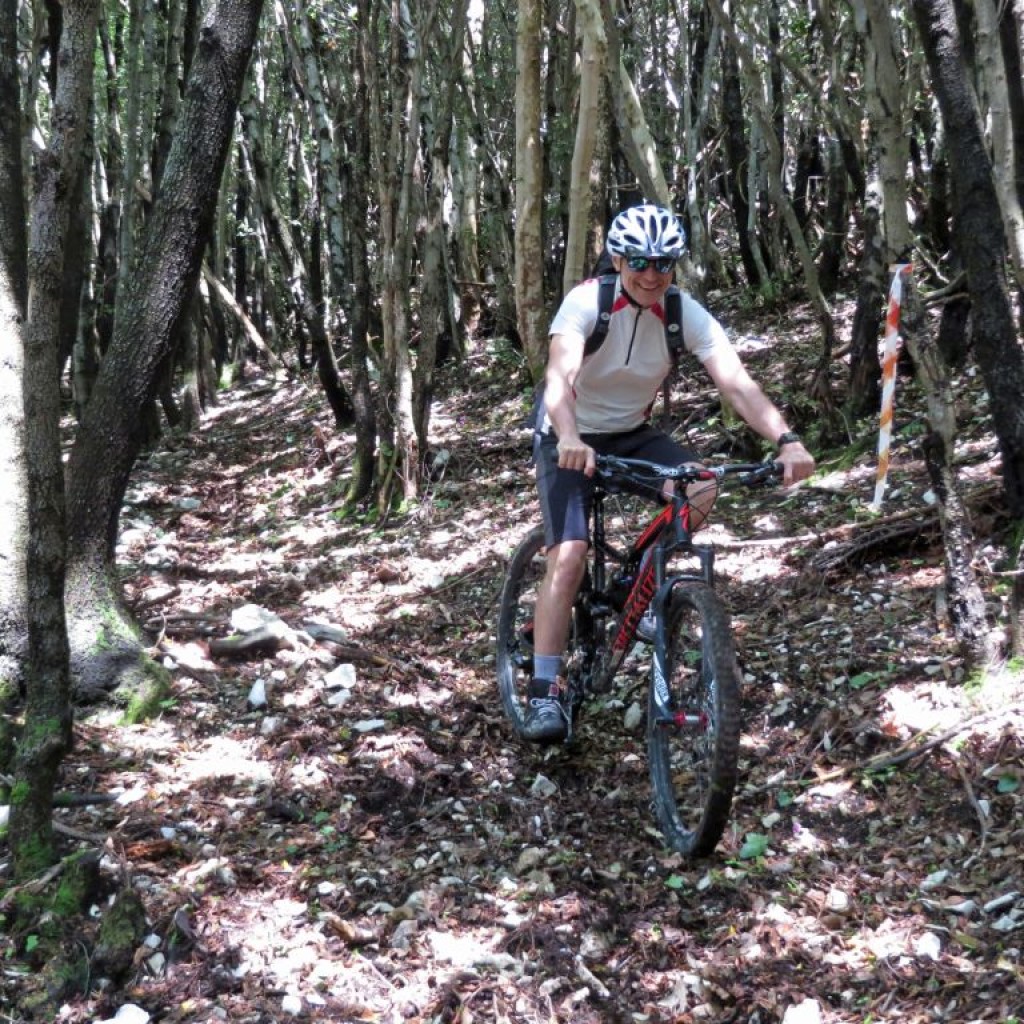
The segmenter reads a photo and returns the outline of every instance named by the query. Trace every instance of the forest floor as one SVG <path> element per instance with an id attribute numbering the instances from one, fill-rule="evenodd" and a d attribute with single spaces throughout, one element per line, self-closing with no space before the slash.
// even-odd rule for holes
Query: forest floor
<path id="1" fill-rule="evenodd" d="M 483 350 L 454 368 L 434 414 L 435 478 L 414 509 L 379 524 L 341 510 L 351 442 L 336 435 L 314 383 L 257 378 L 224 394 L 195 437 L 170 437 L 137 468 L 122 519 L 120 554 L 127 597 L 172 676 L 172 695 L 155 721 L 124 727 L 111 712 L 83 710 L 61 788 L 116 798 L 59 812 L 70 845 L 99 845 L 105 892 L 134 888 L 147 910 L 146 937 L 126 974 L 67 1002 L 55 1019 L 76 1024 L 106 1020 L 267 1023 L 281 1021 L 535 1024 L 1001 1022 L 1024 1020 L 1024 717 L 1021 675 L 1011 663 L 965 674 L 944 612 L 942 543 L 920 456 L 921 404 L 907 378 L 900 379 L 891 486 L 880 514 L 868 510 L 874 486 L 873 426 L 841 453 L 821 451 L 821 471 L 806 487 L 723 496 L 707 536 L 717 542 L 720 588 L 732 612 L 744 683 L 743 773 L 729 829 L 714 856 L 690 863 L 665 850 L 653 825 L 643 727 L 626 725 L 644 699 L 644 659 L 632 660 L 608 699 L 585 708 L 574 743 L 553 749 L 519 744 L 503 718 L 494 680 L 494 626 L 501 575 L 511 549 L 538 517 L 523 422 L 528 388 L 514 358 Z M 1005 624 L 996 454 L 978 405 L 978 384 L 968 374 L 957 380 L 963 430 L 957 455 L 980 543 L 975 561 L 997 622 Z M 725 312 L 748 364 L 778 399 L 804 391 L 818 353 L 809 317 L 755 323 Z M 703 383 L 690 404 L 689 437 L 709 451 L 727 451 L 730 438 Z M 0 994 L 3 1021 L 18 1021 L 19 990 L 31 985 L 31 954 L 9 956 Z M 211 653 L 211 645 L 262 621 L 277 640 L 232 657 Z M 784 361 L 765 339 L 786 337 Z M 83 922 L 80 942 L 93 942 L 94 921 Z"/>

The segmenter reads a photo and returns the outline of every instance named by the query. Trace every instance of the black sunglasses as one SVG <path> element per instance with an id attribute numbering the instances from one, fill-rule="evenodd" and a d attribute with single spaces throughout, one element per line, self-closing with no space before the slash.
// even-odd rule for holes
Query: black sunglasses
<path id="1" fill-rule="evenodd" d="M 661 274 L 666 274 L 671 272 L 676 262 L 675 258 L 665 257 L 650 258 L 642 256 L 635 255 L 626 257 L 626 264 L 631 271 L 638 272 L 642 272 L 647 270 L 649 266 L 653 266 L 656 271 Z"/>

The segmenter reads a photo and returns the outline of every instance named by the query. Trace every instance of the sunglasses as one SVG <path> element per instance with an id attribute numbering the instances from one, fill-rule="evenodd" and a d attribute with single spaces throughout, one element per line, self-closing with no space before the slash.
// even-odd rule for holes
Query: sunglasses
<path id="1" fill-rule="evenodd" d="M 676 260 L 669 257 L 648 258 L 643 256 L 628 256 L 626 259 L 626 264 L 631 271 L 638 272 L 645 272 L 651 265 L 659 274 L 667 274 L 671 272 L 675 266 Z"/>

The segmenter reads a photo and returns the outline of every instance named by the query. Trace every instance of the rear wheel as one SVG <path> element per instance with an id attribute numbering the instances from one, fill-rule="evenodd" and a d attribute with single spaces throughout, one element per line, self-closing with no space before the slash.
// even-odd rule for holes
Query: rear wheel
<path id="1" fill-rule="evenodd" d="M 715 591 L 703 584 L 693 583 L 676 588 L 668 606 L 666 676 L 670 701 L 668 717 L 657 705 L 652 677 L 648 713 L 648 747 L 655 812 L 667 845 L 685 855 L 695 857 L 711 854 L 726 827 L 737 779 L 740 730 L 740 684 L 728 615 Z"/>
<path id="2" fill-rule="evenodd" d="M 500 597 L 496 637 L 496 667 L 498 688 L 504 712 L 518 735 L 522 736 L 526 701 L 533 670 L 533 626 L 537 596 L 546 573 L 547 564 L 543 528 L 538 526 L 515 548 L 506 573 Z M 592 660 L 589 644 L 583 639 L 590 634 L 588 617 L 583 610 L 583 600 L 578 600 L 573 610 L 565 656 L 573 719 L 578 712 L 582 693 L 579 681 Z M 584 596 L 589 588 L 589 572 L 579 593 Z"/>

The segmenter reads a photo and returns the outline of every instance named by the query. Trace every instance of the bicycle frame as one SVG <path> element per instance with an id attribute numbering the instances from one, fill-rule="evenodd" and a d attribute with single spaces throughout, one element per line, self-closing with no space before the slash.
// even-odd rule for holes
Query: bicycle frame
<path id="1" fill-rule="evenodd" d="M 623 571 L 634 575 L 634 581 L 624 603 L 618 629 L 612 641 L 607 664 L 602 667 L 602 673 L 615 674 L 636 636 L 637 626 L 648 608 L 653 604 L 657 631 L 654 654 L 655 681 L 662 680 L 658 691 L 658 705 L 669 716 L 667 689 L 664 682 L 664 606 L 671 589 L 682 581 L 701 581 L 713 586 L 714 549 L 709 545 L 693 544 L 690 524 L 692 508 L 687 494 L 677 494 L 652 518 L 623 558 L 607 543 L 604 502 L 610 490 L 598 480 L 593 497 L 593 597 L 603 598 L 607 587 L 607 559 L 609 554 L 622 563 Z M 699 562 L 699 572 L 681 572 L 666 578 L 666 568 L 669 557 L 679 552 L 695 555 Z M 591 605 L 590 612 L 598 618 L 611 612 L 611 607 Z"/>

